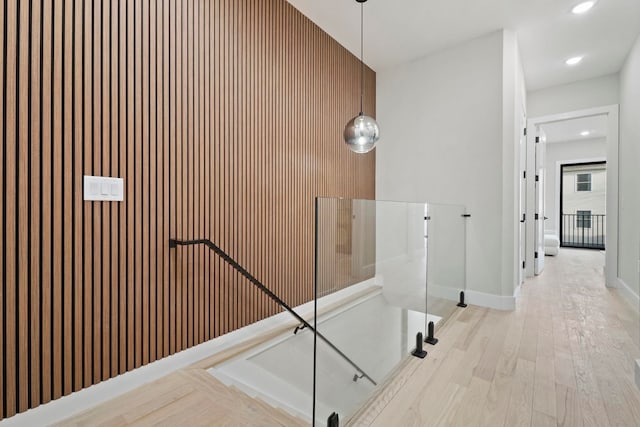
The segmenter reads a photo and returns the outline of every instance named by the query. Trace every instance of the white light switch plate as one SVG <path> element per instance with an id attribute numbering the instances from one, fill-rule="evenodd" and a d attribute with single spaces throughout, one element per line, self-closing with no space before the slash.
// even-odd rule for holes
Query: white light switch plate
<path id="1" fill-rule="evenodd" d="M 94 176 L 84 176 L 84 201 L 124 201 L 124 180 L 121 178 Z"/>

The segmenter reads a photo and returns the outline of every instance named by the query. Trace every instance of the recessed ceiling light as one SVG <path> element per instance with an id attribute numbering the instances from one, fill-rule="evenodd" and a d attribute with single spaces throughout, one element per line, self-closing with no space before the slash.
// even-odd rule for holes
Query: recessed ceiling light
<path id="1" fill-rule="evenodd" d="M 588 136 L 590 135 L 590 131 L 582 131 L 581 134 L 581 136 Z"/>
<path id="2" fill-rule="evenodd" d="M 571 66 L 576 65 L 582 61 L 583 57 L 581 56 L 576 56 L 578 57 L 573 57 L 566 60 L 565 62 L 566 64 Z"/>
<path id="3" fill-rule="evenodd" d="M 583 14 L 590 10 L 595 5 L 595 1 L 587 1 L 577 4 L 574 8 L 573 6 L 572 13 L 575 14 Z"/>

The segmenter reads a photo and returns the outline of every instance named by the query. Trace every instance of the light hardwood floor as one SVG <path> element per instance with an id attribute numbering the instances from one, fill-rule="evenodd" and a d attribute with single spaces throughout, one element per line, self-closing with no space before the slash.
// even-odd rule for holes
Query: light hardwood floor
<path id="1" fill-rule="evenodd" d="M 433 347 L 424 361 L 410 361 L 389 391 L 378 399 L 352 424 L 379 426 L 596 426 L 640 426 L 640 394 L 634 384 L 633 372 L 634 360 L 640 357 L 639 342 L 640 321 L 637 310 L 624 301 L 617 291 L 604 287 L 603 270 L 604 254 L 597 251 L 563 249 L 558 257 L 547 257 L 544 274 L 524 283 L 515 312 L 503 312 L 471 306 L 455 314 L 439 332 L 440 343 Z"/>
<path id="2" fill-rule="evenodd" d="M 428 346 L 429 354 L 425 360 L 410 359 L 381 395 L 349 423 L 360 426 L 573 426 L 640 426 L 640 395 L 633 382 L 633 360 L 640 357 L 640 321 L 637 310 L 629 305 L 613 290 L 605 288 L 602 273 L 604 254 L 596 251 L 562 250 L 558 257 L 547 257 L 544 274 L 525 283 L 515 311 L 505 312 L 471 306 L 458 310 L 437 333 L 440 342 L 434 347 Z M 227 389 L 206 373 L 202 363 L 175 373 L 66 421 L 60 425 L 282 425 L 286 426 L 305 425 L 301 421 L 237 391 Z"/>

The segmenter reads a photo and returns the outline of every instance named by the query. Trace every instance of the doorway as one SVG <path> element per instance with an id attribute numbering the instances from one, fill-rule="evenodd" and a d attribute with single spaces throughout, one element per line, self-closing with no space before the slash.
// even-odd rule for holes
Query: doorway
<path id="1" fill-rule="evenodd" d="M 561 165 L 560 182 L 560 208 L 559 213 L 560 223 L 560 247 L 567 247 L 604 250 L 606 237 L 606 162 L 583 163 L 565 164 Z"/>
<path id="2" fill-rule="evenodd" d="M 605 217 L 602 223 L 596 223 L 601 220 L 593 215 L 601 214 L 586 208 L 574 209 L 574 218 L 565 221 L 576 221 L 570 226 L 585 232 L 585 240 L 577 240 L 595 246 L 602 240 L 606 247 L 605 260 L 606 284 L 615 287 L 618 270 L 617 261 L 618 237 L 617 221 L 618 203 L 618 105 L 613 105 L 535 118 L 528 120 L 527 155 L 527 174 L 535 178 L 527 181 L 527 219 L 532 218 L 526 225 L 527 230 L 526 271 L 528 278 L 543 271 L 535 268 L 535 253 L 540 257 L 540 241 L 544 252 L 545 241 L 550 237 L 560 240 L 562 215 L 560 194 L 562 166 L 567 165 L 566 171 L 570 171 L 568 165 L 605 162 Z M 562 147 L 568 148 L 585 139 L 594 139 L 598 135 L 584 125 L 598 119 L 605 130 L 602 136 L 604 143 L 602 152 L 596 155 L 585 152 L 568 158 L 551 158 L 549 153 L 554 150 L 560 152 Z M 578 134 L 574 138 L 563 137 L 564 144 L 559 144 L 555 135 L 558 129 L 568 122 L 572 122 L 580 127 Z M 542 175 L 536 160 L 537 148 L 536 137 L 539 144 L 545 135 L 546 165 L 542 169 Z M 536 175 L 547 182 L 546 188 L 548 193 L 543 197 L 542 210 L 540 210 L 540 191 L 536 191 Z M 580 179 L 580 189 L 588 187 L 588 177 L 584 174 L 578 178 L 579 171 L 572 171 L 575 173 L 573 185 Z M 604 229 L 601 237 L 588 238 L 589 225 Z M 563 228 L 563 233 L 569 230 L 569 222 Z M 568 235 L 564 243 L 571 243 Z M 595 227 L 594 234 L 600 230 Z M 538 220 L 534 219 L 537 212 Z"/>

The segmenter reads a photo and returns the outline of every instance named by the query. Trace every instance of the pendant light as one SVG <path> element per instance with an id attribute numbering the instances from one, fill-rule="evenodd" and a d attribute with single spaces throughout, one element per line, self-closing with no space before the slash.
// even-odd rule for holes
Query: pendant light
<path id="1" fill-rule="evenodd" d="M 360 111 L 358 115 L 353 118 L 346 124 L 343 135 L 345 142 L 350 149 L 356 153 L 366 153 L 372 150 L 379 138 L 380 134 L 379 127 L 376 121 L 371 117 L 364 114 L 363 109 L 364 83 L 363 39 L 363 4 L 368 0 L 354 0 L 360 4 L 361 8 L 361 54 L 360 58 L 361 66 L 361 80 L 360 103 Z"/>

